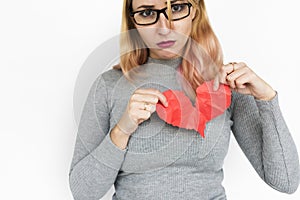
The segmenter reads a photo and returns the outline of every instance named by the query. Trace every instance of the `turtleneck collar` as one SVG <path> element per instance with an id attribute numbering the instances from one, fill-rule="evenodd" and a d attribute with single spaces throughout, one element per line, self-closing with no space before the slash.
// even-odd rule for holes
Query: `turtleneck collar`
<path id="1" fill-rule="evenodd" d="M 165 65 L 176 68 L 180 65 L 182 61 L 182 57 L 180 57 L 169 59 L 157 59 L 149 57 L 148 58 L 147 63 L 155 63 Z"/>

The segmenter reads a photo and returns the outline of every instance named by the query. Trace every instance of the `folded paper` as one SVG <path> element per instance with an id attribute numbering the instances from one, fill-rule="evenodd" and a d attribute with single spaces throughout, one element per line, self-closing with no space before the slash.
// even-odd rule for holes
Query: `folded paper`
<path id="1" fill-rule="evenodd" d="M 185 95 L 183 91 L 173 90 L 167 90 L 163 92 L 167 99 L 168 103 L 168 107 L 164 107 L 162 103 L 158 102 L 156 105 L 156 111 L 159 117 L 163 120 L 169 124 L 182 128 L 191 129 L 198 131 L 203 138 L 205 137 L 204 132 L 207 122 L 220 115 L 224 113 L 226 109 L 230 106 L 231 102 L 231 91 L 228 85 L 220 84 L 218 91 L 213 91 L 213 81 L 207 81 L 197 87 L 196 92 L 195 106 L 193 106 L 189 98 Z"/>

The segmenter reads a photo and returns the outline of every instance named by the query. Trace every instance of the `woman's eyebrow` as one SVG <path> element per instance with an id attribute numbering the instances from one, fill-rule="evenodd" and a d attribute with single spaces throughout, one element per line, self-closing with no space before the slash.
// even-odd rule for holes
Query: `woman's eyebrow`
<path id="1" fill-rule="evenodd" d="M 142 5 L 138 7 L 137 8 L 137 9 L 142 8 L 153 8 L 156 6 L 152 5 Z M 173 0 L 172 2 L 171 0 L 171 4 L 176 2 L 179 1 L 185 1 L 183 0 Z M 167 4 L 167 2 L 164 3 Z"/>
<path id="2" fill-rule="evenodd" d="M 156 6 L 152 5 L 142 5 L 138 7 L 137 8 L 137 9 L 142 8 L 154 8 Z"/>
<path id="3" fill-rule="evenodd" d="M 170 3 L 174 3 L 178 1 L 185 1 L 183 0 L 173 0 L 171 1 L 170 2 Z M 167 4 L 167 2 L 164 3 Z"/>

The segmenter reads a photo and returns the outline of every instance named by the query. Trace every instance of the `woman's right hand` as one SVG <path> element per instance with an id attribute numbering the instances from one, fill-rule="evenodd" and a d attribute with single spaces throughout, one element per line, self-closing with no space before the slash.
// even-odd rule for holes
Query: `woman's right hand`
<path id="1" fill-rule="evenodd" d="M 137 129 L 138 125 L 149 118 L 150 118 L 151 114 L 156 111 L 156 104 L 157 104 L 159 100 L 166 108 L 168 105 L 166 98 L 159 90 L 151 88 L 143 89 L 145 88 L 141 88 L 136 90 L 135 91 L 130 98 L 125 111 L 117 125 L 122 132 L 128 135 L 130 135 Z"/>

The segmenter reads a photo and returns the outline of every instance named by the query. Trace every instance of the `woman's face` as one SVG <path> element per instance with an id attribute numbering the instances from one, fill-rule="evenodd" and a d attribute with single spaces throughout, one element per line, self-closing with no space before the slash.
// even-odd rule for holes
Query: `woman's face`
<path id="1" fill-rule="evenodd" d="M 192 21 L 195 16 L 195 9 L 192 7 L 190 7 L 190 15 L 187 17 L 176 21 L 172 21 L 172 27 L 169 27 L 169 20 L 165 17 L 164 13 L 159 13 L 159 19 L 156 23 L 149 25 L 139 25 L 135 23 L 135 26 L 145 44 L 146 44 L 150 51 L 150 57 L 158 59 L 166 59 L 178 57 L 180 54 L 181 56 L 185 45 L 190 35 L 192 28 Z M 135 13 L 136 17 L 139 17 L 139 20 L 143 20 L 148 21 L 149 18 L 156 18 L 154 12 L 150 9 L 162 9 L 167 7 L 167 3 L 166 0 L 132 0 L 132 6 L 133 12 L 139 11 L 143 11 L 145 12 Z M 174 16 L 176 17 L 177 13 L 184 12 L 181 11 L 184 7 L 177 4 L 188 3 L 188 0 L 178 0 L 176 1 L 171 1 L 173 17 Z M 189 9 L 186 6 L 185 9 Z M 168 13 L 167 9 L 165 12 Z"/>

